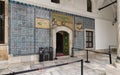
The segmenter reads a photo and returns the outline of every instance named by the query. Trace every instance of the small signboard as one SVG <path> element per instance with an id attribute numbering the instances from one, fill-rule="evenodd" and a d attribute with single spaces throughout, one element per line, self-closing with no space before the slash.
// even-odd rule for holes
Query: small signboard
<path id="1" fill-rule="evenodd" d="M 49 20 L 40 18 L 36 18 L 36 28 L 50 28 L 50 25 Z"/>

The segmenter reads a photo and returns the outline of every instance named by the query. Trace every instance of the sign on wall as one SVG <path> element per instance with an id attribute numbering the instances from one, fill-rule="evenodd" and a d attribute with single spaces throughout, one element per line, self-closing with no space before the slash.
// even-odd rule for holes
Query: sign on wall
<path id="1" fill-rule="evenodd" d="M 49 20 L 40 18 L 36 18 L 36 28 L 50 28 L 50 25 Z"/>
<path id="2" fill-rule="evenodd" d="M 53 28 L 57 26 L 66 26 L 73 30 L 74 30 L 74 18 L 71 16 L 58 13 L 53 12 L 52 15 L 52 22 Z"/>

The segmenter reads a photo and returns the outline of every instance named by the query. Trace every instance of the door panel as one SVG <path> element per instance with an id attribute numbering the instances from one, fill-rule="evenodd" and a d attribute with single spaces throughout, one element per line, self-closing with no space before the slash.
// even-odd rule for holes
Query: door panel
<path id="1" fill-rule="evenodd" d="M 69 34 L 65 32 L 64 33 L 63 38 L 64 36 L 63 40 L 64 44 L 64 50 L 63 51 L 65 55 L 69 55 Z"/>

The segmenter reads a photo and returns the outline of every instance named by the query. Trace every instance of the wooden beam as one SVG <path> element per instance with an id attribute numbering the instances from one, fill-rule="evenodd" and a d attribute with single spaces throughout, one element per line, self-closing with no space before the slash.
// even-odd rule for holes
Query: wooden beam
<path id="1" fill-rule="evenodd" d="M 100 8 L 98 9 L 101 10 L 115 3 L 117 3 L 117 0 L 113 2 Z"/>

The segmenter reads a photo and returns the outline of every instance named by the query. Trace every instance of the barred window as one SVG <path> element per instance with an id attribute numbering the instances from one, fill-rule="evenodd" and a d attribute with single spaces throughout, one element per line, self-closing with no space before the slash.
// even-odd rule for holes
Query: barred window
<path id="1" fill-rule="evenodd" d="M 93 31 L 86 31 L 86 48 L 93 48 Z"/>
<path id="2" fill-rule="evenodd" d="M 4 23 L 4 19 L 5 9 L 5 5 L 3 1 L 0 1 L 0 44 L 3 44 L 4 42 L 4 32 L 5 28 Z"/>
<path id="3" fill-rule="evenodd" d="M 88 12 L 92 12 L 92 4 L 91 0 L 87 0 L 87 10 Z"/>
<path id="4" fill-rule="evenodd" d="M 51 0 L 51 2 L 56 3 L 60 3 L 60 0 Z"/>

